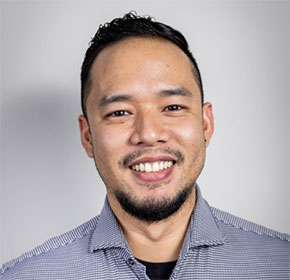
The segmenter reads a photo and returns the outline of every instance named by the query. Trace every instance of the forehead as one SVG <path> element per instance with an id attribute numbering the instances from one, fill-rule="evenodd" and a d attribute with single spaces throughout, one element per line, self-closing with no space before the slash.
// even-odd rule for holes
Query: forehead
<path id="1" fill-rule="evenodd" d="M 194 91 L 199 91 L 192 72 L 192 63 L 183 51 L 178 47 L 169 41 L 161 39 L 141 38 L 130 38 L 114 44 L 101 51 L 93 63 L 90 75 L 92 83 L 92 91 L 100 95 L 103 93 L 122 90 L 136 92 L 143 90 L 147 92 L 158 91 L 160 87 L 173 86 L 183 86 L 189 88 Z"/>

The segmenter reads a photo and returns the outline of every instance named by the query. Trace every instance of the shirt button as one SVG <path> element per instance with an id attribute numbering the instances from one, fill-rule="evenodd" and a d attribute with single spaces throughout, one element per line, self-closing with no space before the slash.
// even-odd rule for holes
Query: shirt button
<path id="1" fill-rule="evenodd" d="M 129 257 L 128 262 L 130 265 L 134 265 L 135 263 L 135 262 L 131 257 L 130 259 Z"/>

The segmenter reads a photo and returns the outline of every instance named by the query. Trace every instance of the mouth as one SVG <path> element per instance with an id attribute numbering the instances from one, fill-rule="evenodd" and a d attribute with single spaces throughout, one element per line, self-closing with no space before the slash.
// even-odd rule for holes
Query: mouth
<path id="1" fill-rule="evenodd" d="M 135 176 L 139 179 L 145 182 L 151 182 L 160 181 L 168 178 L 169 176 L 172 172 L 174 168 L 177 161 L 175 159 L 169 158 L 152 157 L 148 158 L 142 158 L 138 160 L 133 162 L 129 167 L 133 174 Z"/>
<path id="2" fill-rule="evenodd" d="M 157 172 L 168 169 L 169 168 L 174 164 L 175 164 L 175 161 L 169 160 L 171 161 L 156 161 L 152 163 L 153 162 L 145 162 L 130 166 L 130 170 L 131 169 L 137 172 Z"/>

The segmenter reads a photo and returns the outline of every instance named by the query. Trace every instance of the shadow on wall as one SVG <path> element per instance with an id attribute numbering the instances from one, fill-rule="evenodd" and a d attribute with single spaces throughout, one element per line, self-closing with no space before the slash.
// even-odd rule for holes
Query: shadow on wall
<path id="1" fill-rule="evenodd" d="M 12 200 L 16 194 L 31 203 L 34 195 L 39 201 L 35 201 L 36 206 L 24 206 L 32 207 L 37 210 L 36 204 L 47 203 L 46 199 L 55 201 L 59 200 L 60 206 L 65 200 L 68 204 L 73 203 L 77 200 L 81 203 L 87 200 L 88 193 L 92 192 L 91 183 L 98 185 L 103 184 L 96 173 L 93 161 L 88 162 L 87 157 L 81 146 L 77 118 L 80 112 L 80 106 L 79 93 L 74 90 L 50 88 L 45 90 L 41 88 L 19 93 L 6 93 L 3 99 L 2 126 L 2 157 L 4 196 Z M 92 194 L 103 197 L 105 192 L 104 187 L 93 187 L 97 193 Z M 5 205 L 9 208 L 13 206 Z"/>
<path id="2" fill-rule="evenodd" d="M 78 102 L 75 97 L 77 94 L 76 92 L 53 89 L 44 89 L 35 90 L 18 93 L 7 94 L 3 99 L 2 128 L 3 133 L 2 138 L 5 152 L 9 152 L 9 157 L 14 155 L 18 157 L 23 153 L 32 157 L 37 157 L 47 155 L 47 160 L 65 160 L 61 158 L 69 151 L 72 152 L 71 148 L 75 146 L 78 135 L 77 116 L 80 108 Z"/>

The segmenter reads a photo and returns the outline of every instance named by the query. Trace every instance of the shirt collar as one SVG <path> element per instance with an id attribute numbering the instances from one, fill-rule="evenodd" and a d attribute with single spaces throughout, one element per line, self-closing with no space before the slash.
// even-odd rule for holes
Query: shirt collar
<path id="1" fill-rule="evenodd" d="M 203 198 L 200 191 L 200 189 L 196 184 L 196 204 L 193 213 L 188 231 L 190 233 L 189 238 L 188 247 L 209 246 L 218 245 L 226 243 L 227 241 L 224 235 L 219 228 L 214 217 L 210 207 L 207 202 Z"/>
<path id="2" fill-rule="evenodd" d="M 185 253 L 190 248 L 202 246 L 211 246 L 223 244 L 227 242 L 226 238 L 220 230 L 216 222 L 208 203 L 202 197 L 199 187 L 196 184 L 196 192 L 197 198 L 196 203 L 183 245 L 181 254 Z M 106 197 L 104 206 L 100 215 L 98 223 L 93 233 L 90 246 L 91 252 L 100 249 L 104 249 L 116 247 L 119 247 L 128 249 L 129 247 L 123 234 L 119 224 L 110 207 L 107 197 Z"/>
<path id="3" fill-rule="evenodd" d="M 117 220 L 112 211 L 106 196 L 104 206 L 101 212 L 98 223 L 93 233 L 90 246 L 90 251 L 92 252 L 99 249 L 104 249 L 111 248 L 115 247 L 128 248 L 128 246 L 119 224 Z"/>

